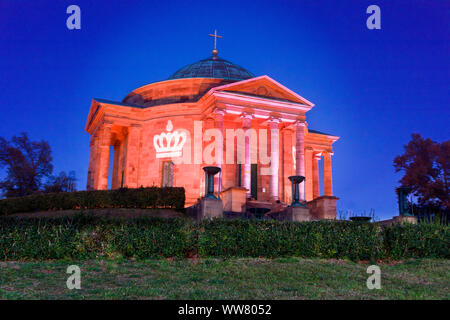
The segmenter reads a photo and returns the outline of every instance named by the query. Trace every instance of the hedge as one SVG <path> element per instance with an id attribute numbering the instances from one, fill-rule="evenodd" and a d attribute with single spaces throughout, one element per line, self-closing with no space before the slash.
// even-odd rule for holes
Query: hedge
<path id="1" fill-rule="evenodd" d="M 382 242 L 377 231 L 377 227 L 373 224 L 336 222 L 281 223 L 277 221 L 232 220 L 226 222 L 217 220 L 203 223 L 204 232 L 199 240 L 199 253 L 203 256 L 208 256 L 271 257 L 290 256 L 336 258 L 347 258 L 353 260 L 366 260 L 379 258 L 382 253 Z"/>
<path id="2" fill-rule="evenodd" d="M 66 210 L 75 209 L 112 208 L 173 208 L 179 210 L 184 209 L 185 199 L 185 192 L 184 188 L 170 187 L 150 187 L 146 188 L 129 189 L 125 188 L 113 190 L 102 190 L 40 194 L 33 195 L 17 198 L 0 199 L 0 215 L 10 215 L 16 213 L 20 213 L 40 211 Z"/>
<path id="3" fill-rule="evenodd" d="M 435 225 L 400 225 L 385 229 L 369 223 L 341 222 L 305 222 L 301 223 L 289 222 L 242 220 L 226 220 L 220 219 L 198 223 L 188 219 L 137 218 L 125 220 L 106 219 L 97 217 L 79 215 L 71 218 L 36 218 L 22 219 L 15 217 L 4 217 L 0 219 L 0 260 L 29 260 L 114 258 L 118 257 L 142 259 L 164 257 L 280 257 L 289 256 L 363 260 L 418 258 L 425 257 L 450 258 L 449 247 L 450 227 Z"/>
<path id="4" fill-rule="evenodd" d="M 383 234 L 385 251 L 388 251 L 393 259 L 398 259 L 418 257 L 437 257 L 450 258 L 450 226 L 444 226 L 434 223 L 421 223 L 416 225 L 404 225 L 396 224 L 389 228 L 385 229 Z"/>

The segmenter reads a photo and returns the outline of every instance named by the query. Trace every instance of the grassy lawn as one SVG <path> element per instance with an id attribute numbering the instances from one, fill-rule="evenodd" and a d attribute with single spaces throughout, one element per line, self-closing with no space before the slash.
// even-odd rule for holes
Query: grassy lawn
<path id="1" fill-rule="evenodd" d="M 70 261 L 22 262 L 0 262 L 0 299 L 6 299 L 450 299 L 450 260 L 411 260 L 394 264 L 381 264 L 381 290 L 369 290 L 366 286 L 368 264 L 361 264 L 345 261 L 290 258 L 271 259 L 208 259 L 174 260 L 124 261 L 98 260 L 76 262 Z M 81 290 L 69 290 L 66 286 L 66 267 L 76 263 L 81 269 Z"/>

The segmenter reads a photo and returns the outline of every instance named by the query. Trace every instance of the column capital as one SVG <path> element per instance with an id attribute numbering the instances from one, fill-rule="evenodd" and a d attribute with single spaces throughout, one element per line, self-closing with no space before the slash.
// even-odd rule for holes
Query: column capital
<path id="1" fill-rule="evenodd" d="M 297 127 L 303 127 L 307 126 L 307 122 L 304 120 L 299 119 L 295 121 L 294 124 Z"/>
<path id="2" fill-rule="evenodd" d="M 280 131 L 285 132 L 295 132 L 295 128 L 292 127 L 292 124 L 286 124 L 285 122 L 282 122 L 281 126 L 280 124 Z"/>
<path id="3" fill-rule="evenodd" d="M 270 129 L 273 130 L 278 130 L 279 126 L 280 121 L 281 123 L 280 119 L 276 118 L 269 118 L 267 121 L 268 124 Z"/>
<path id="4" fill-rule="evenodd" d="M 253 113 L 247 112 L 245 111 L 241 113 L 240 118 L 245 119 L 247 119 L 252 120 L 254 117 Z"/>
<path id="5" fill-rule="evenodd" d="M 216 107 L 215 107 L 212 112 L 213 116 L 214 115 L 224 116 L 226 114 L 226 110 L 224 108 Z"/>
<path id="6" fill-rule="evenodd" d="M 281 119 L 277 116 L 270 116 L 267 120 L 268 123 L 271 124 L 277 124 L 281 123 Z"/>
<path id="7" fill-rule="evenodd" d="M 243 112 L 240 116 L 240 117 L 243 121 L 243 128 L 248 129 L 249 129 L 251 125 L 251 121 L 254 117 L 255 116 L 251 113 L 247 112 Z"/>
<path id="8" fill-rule="evenodd" d="M 217 107 L 212 110 L 212 111 L 207 117 L 207 119 L 211 119 L 217 122 L 223 122 L 223 117 L 225 116 L 226 112 L 226 110 L 222 108 Z"/>

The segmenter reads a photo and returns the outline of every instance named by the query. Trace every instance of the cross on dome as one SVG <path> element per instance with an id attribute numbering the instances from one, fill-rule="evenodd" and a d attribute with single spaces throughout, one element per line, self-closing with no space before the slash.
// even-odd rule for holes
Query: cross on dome
<path id="1" fill-rule="evenodd" d="M 217 42 L 217 38 L 224 38 L 221 36 L 217 35 L 217 31 L 216 28 L 214 34 L 209 34 L 210 37 L 214 37 L 214 49 L 212 50 L 213 58 L 214 60 L 217 57 L 218 53 L 217 47 L 216 46 Z"/>

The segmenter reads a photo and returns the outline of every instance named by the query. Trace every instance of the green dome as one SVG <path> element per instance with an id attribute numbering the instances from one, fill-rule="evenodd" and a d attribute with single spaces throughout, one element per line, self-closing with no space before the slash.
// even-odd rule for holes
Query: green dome
<path id="1" fill-rule="evenodd" d="M 243 68 L 217 56 L 212 56 L 212 57 L 195 62 L 197 63 L 190 64 L 180 69 L 167 79 L 169 80 L 173 79 L 190 78 L 215 78 L 238 81 L 239 81 L 255 77 L 253 74 Z"/>

